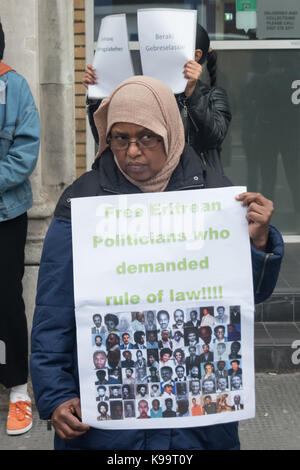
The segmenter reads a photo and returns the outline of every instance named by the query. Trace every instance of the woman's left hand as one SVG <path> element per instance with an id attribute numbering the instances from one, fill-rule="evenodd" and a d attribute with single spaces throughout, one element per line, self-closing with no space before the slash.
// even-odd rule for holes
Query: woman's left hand
<path id="1" fill-rule="evenodd" d="M 96 70 L 94 66 L 90 64 L 87 64 L 85 72 L 83 79 L 83 82 L 82 82 L 86 89 L 90 85 L 94 85 L 98 83 L 97 77 Z"/>
<path id="2" fill-rule="evenodd" d="M 268 239 L 269 231 L 269 225 L 274 209 L 273 201 L 269 200 L 259 193 L 246 192 L 237 196 L 236 199 L 242 202 L 242 206 L 248 206 L 246 218 L 248 222 L 249 235 L 255 248 L 265 252 Z"/>
<path id="3" fill-rule="evenodd" d="M 197 62 L 193 60 L 189 60 L 184 66 L 183 74 L 186 79 L 188 79 L 187 86 L 186 84 L 185 94 L 186 96 L 190 96 L 193 92 L 196 86 L 197 81 L 200 77 L 202 73 L 202 66 Z"/>

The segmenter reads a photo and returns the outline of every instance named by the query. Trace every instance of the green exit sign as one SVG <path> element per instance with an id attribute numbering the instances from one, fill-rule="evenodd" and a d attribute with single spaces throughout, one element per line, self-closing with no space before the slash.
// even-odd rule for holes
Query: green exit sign
<path id="1" fill-rule="evenodd" d="M 256 0 L 236 0 L 236 11 L 256 11 Z"/>
<path id="2" fill-rule="evenodd" d="M 225 13 L 225 21 L 229 21 L 233 20 L 233 14 L 231 13 Z"/>

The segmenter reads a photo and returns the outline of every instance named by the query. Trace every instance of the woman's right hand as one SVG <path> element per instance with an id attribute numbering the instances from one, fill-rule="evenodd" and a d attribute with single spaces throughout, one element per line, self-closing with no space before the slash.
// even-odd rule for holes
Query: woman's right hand
<path id="1" fill-rule="evenodd" d="M 60 438 L 69 440 L 79 437 L 84 434 L 89 430 L 89 426 L 85 424 L 80 421 L 81 417 L 81 411 L 80 402 L 79 398 L 74 398 L 67 401 L 58 406 L 54 411 L 51 418 L 51 421 L 56 432 Z"/>
<path id="2" fill-rule="evenodd" d="M 83 80 L 84 81 L 82 82 L 86 89 L 90 85 L 94 85 L 98 83 L 97 78 L 96 69 L 91 64 L 87 64 L 86 69 Z"/>

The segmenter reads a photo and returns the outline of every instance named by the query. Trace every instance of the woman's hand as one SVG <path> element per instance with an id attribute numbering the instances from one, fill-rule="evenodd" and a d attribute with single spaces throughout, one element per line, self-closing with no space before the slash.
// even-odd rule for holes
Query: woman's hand
<path id="1" fill-rule="evenodd" d="M 89 426 L 81 422 L 78 418 L 82 419 L 81 418 L 81 413 L 80 402 L 79 398 L 74 398 L 67 401 L 58 406 L 54 411 L 52 415 L 51 420 L 57 434 L 63 439 L 74 439 L 81 436 L 89 430 Z"/>
<path id="2" fill-rule="evenodd" d="M 197 81 L 200 77 L 202 73 L 202 66 L 197 62 L 193 60 L 189 60 L 184 66 L 183 74 L 186 79 L 188 79 L 187 86 L 186 84 L 185 94 L 188 98 L 193 92 L 196 86 Z"/>
<path id="3" fill-rule="evenodd" d="M 237 196 L 236 199 L 242 202 L 242 206 L 248 206 L 246 218 L 248 222 L 249 235 L 255 248 L 256 248 L 265 252 L 268 239 L 269 231 L 269 225 L 274 209 L 273 202 L 267 199 L 259 193 L 246 192 Z"/>
<path id="4" fill-rule="evenodd" d="M 98 83 L 97 78 L 96 69 L 90 64 L 89 63 L 86 67 L 85 76 L 84 74 L 83 82 L 82 82 L 86 89 L 90 85 L 94 85 Z"/>

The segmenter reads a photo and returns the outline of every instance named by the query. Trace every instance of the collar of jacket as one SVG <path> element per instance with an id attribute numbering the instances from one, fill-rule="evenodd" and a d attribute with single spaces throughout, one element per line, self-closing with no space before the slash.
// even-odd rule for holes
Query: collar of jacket
<path id="1" fill-rule="evenodd" d="M 204 168 L 200 158 L 192 148 L 186 143 L 179 163 L 173 174 L 165 191 L 173 191 L 204 188 Z M 101 156 L 93 164 L 92 169 L 98 172 L 100 182 L 100 186 L 105 192 L 113 194 L 122 194 L 141 193 L 140 189 L 131 183 L 121 174 L 114 161 L 113 155 L 110 149 L 106 149 Z"/>

